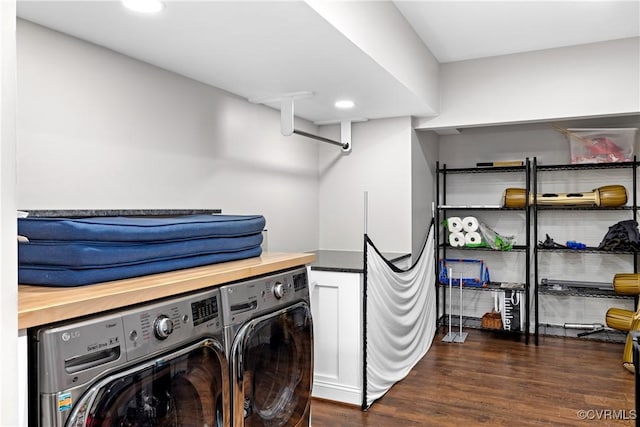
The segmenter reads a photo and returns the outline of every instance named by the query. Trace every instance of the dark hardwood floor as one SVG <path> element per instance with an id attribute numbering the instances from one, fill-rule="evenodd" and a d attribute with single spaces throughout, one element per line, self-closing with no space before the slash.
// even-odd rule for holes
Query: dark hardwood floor
<path id="1" fill-rule="evenodd" d="M 430 350 L 406 378 L 364 412 L 357 407 L 316 399 L 312 403 L 312 427 L 365 426 L 470 426 L 481 425 L 504 426 L 573 426 L 634 425 L 635 411 L 634 379 L 632 374 L 622 367 L 623 345 L 573 338 L 541 337 L 539 347 L 485 331 L 469 330 L 469 336 L 464 344 L 448 344 L 440 342 L 444 334 L 438 333 Z"/>

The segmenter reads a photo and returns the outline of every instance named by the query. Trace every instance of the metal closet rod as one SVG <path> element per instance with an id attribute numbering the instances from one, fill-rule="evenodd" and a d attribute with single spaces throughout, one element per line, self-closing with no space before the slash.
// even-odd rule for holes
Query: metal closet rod
<path id="1" fill-rule="evenodd" d="M 298 135 L 314 139 L 341 147 L 343 149 L 347 150 L 349 147 L 349 143 L 344 143 L 327 138 L 320 136 L 312 134 L 297 129 L 293 129 L 293 133 Z"/>

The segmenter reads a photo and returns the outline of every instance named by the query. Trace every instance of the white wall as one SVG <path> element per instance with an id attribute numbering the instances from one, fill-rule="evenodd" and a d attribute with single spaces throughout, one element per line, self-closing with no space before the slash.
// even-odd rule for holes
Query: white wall
<path id="1" fill-rule="evenodd" d="M 267 220 L 269 251 L 311 250 L 318 248 L 318 148 L 315 142 L 298 136 L 282 137 L 279 112 L 264 106 L 255 105 L 220 90 L 28 22 L 18 20 L 18 171 L 17 200 L 20 209 L 50 209 L 219 208 L 230 214 L 264 214 Z M 295 126 L 314 133 L 316 126 L 302 121 Z"/>
<path id="2" fill-rule="evenodd" d="M 15 1 L 0 1 L 0 173 L 0 285 L 0 342 L 4 343 L 0 356 L 0 377 L 3 385 L 0 391 L 0 426 L 18 426 L 18 413 L 24 409 L 18 405 L 24 403 L 24 395 L 19 395 L 18 378 L 17 281 L 16 209 L 15 198 L 16 173 L 15 156 L 16 130 L 15 122 L 16 110 L 16 54 Z"/>
<path id="3" fill-rule="evenodd" d="M 435 184 L 436 162 L 439 157 L 439 140 L 436 134 L 432 132 L 420 132 L 412 131 L 412 182 L 411 186 L 412 200 L 412 254 L 417 257 L 425 241 L 427 232 L 433 215 L 432 204 L 435 200 Z"/>
<path id="4" fill-rule="evenodd" d="M 399 118 L 375 120 L 352 124 L 352 152 L 346 156 L 340 149 L 326 143 L 320 149 L 319 219 L 320 249 L 361 251 L 363 247 L 364 219 L 364 192 L 368 190 L 368 234 L 382 252 L 411 252 L 411 118 Z M 320 130 L 321 135 L 339 140 L 339 130 L 331 126 L 323 126 Z"/>
<path id="5" fill-rule="evenodd" d="M 441 93 L 441 114 L 435 118 L 422 120 L 418 127 L 425 128 L 444 128 L 545 120 L 569 117 L 582 117 L 631 113 L 638 113 L 640 108 L 640 37 L 613 41 L 443 64 L 440 71 Z"/>

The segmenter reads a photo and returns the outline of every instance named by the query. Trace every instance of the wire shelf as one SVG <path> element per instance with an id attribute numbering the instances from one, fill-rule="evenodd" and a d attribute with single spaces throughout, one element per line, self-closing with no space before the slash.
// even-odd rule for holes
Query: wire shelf
<path id="1" fill-rule="evenodd" d="M 565 164 L 543 165 L 537 165 L 536 167 L 538 171 L 552 171 L 575 170 L 583 170 L 606 169 L 617 169 L 630 168 L 637 167 L 640 163 L 632 161 L 626 162 L 604 163 L 575 164 Z"/>
<path id="2" fill-rule="evenodd" d="M 540 295 L 569 296 L 602 298 L 621 299 L 629 299 L 633 300 L 634 296 L 623 295 L 619 295 L 614 292 L 614 290 L 591 288 L 568 286 L 564 286 L 561 288 L 551 285 L 539 284 L 538 291 Z"/>
<path id="3" fill-rule="evenodd" d="M 492 173 L 515 172 L 522 172 L 526 170 L 526 166 L 516 166 L 494 167 L 482 167 L 460 168 L 442 168 L 437 171 L 441 173 L 454 174 L 482 173 Z"/>
<path id="4" fill-rule="evenodd" d="M 448 250 L 461 250 L 466 251 L 470 250 L 479 251 L 485 251 L 502 253 L 517 252 L 521 252 L 526 250 L 526 246 L 522 245 L 513 245 L 512 250 L 503 250 L 495 249 L 488 247 L 465 247 L 467 246 L 459 247 L 454 247 L 447 244 L 440 244 L 439 247 L 441 248 L 445 248 Z"/>
<path id="5" fill-rule="evenodd" d="M 537 247 L 538 252 L 553 252 L 574 253 L 605 254 L 616 255 L 633 254 L 637 254 L 639 251 L 614 251 L 598 249 L 597 247 L 588 247 L 585 249 L 577 250 L 579 249 L 561 248 L 549 248 L 538 246 Z"/>
<path id="6" fill-rule="evenodd" d="M 512 290 L 518 292 L 525 292 L 525 284 L 520 284 L 520 288 L 501 287 L 501 282 L 490 282 L 483 286 L 463 286 L 462 288 L 463 290 L 482 291 L 501 291 Z M 452 288 L 459 289 L 459 284 L 456 284 L 456 279 L 452 279 Z M 449 285 L 438 282 L 439 286 L 447 289 Z"/>
<path id="7" fill-rule="evenodd" d="M 584 332 L 589 332 L 584 330 L 567 329 L 559 325 L 539 324 L 538 331 L 540 335 L 566 337 L 577 338 L 579 339 L 608 342 L 613 343 L 624 343 L 626 339 L 626 333 L 617 330 L 607 329 L 578 337 L 578 334 Z"/>

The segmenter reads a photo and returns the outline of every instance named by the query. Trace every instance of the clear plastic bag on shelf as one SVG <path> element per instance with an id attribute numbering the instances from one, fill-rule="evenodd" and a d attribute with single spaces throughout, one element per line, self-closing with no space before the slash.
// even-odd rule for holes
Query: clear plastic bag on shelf
<path id="1" fill-rule="evenodd" d="M 499 250 L 508 251 L 512 249 L 516 239 L 514 235 L 507 236 L 503 236 L 496 232 L 485 224 L 481 222 L 479 224 L 479 229 L 483 239 L 486 244 L 493 249 Z"/>

